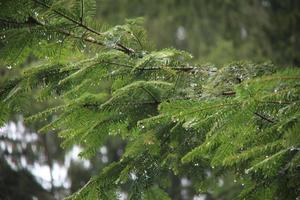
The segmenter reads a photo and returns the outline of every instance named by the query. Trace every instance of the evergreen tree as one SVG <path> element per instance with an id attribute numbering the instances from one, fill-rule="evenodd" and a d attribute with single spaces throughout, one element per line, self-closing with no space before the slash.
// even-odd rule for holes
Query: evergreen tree
<path id="1" fill-rule="evenodd" d="M 11 113 L 21 112 L 36 101 L 59 99 L 61 104 L 28 117 L 27 121 L 43 120 L 54 114 L 59 115 L 41 128 L 39 132 L 56 131 L 63 140 L 63 147 L 78 145 L 84 148 L 80 155 L 83 159 L 93 157 L 108 137 L 119 137 L 127 143 L 125 151 L 119 160 L 110 164 L 96 175 L 82 188 L 68 199 L 117 199 L 123 189 L 129 191 L 129 199 L 170 199 L 168 193 L 173 187 L 170 179 L 186 177 L 191 183 L 195 193 L 199 194 L 214 191 L 218 180 L 225 181 L 228 174 L 234 174 L 233 186 L 238 188 L 239 193 L 234 197 L 240 199 L 300 199 L 300 153 L 299 121 L 300 109 L 300 69 L 293 67 L 281 68 L 265 62 L 259 64 L 236 62 L 219 69 L 212 65 L 199 66 L 189 63 L 192 57 L 189 53 L 171 48 L 159 50 L 154 49 L 147 41 L 142 19 L 127 20 L 125 24 L 112 27 L 100 26 L 93 18 L 96 3 L 92 0 L 18 0 L 1 2 L 1 42 L 0 56 L 1 64 L 10 69 L 21 63 L 29 56 L 39 58 L 40 62 L 36 66 L 27 67 L 21 75 L 1 85 L 0 91 L 1 125 L 7 121 Z"/>

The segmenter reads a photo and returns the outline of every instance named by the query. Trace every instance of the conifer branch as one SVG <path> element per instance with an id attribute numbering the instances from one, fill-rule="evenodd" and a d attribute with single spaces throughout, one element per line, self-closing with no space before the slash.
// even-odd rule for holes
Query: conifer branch
<path id="1" fill-rule="evenodd" d="M 146 71 L 151 71 L 164 70 L 164 68 L 166 68 L 177 71 L 190 72 L 195 70 L 199 68 L 195 67 L 186 67 L 182 66 L 184 67 L 165 67 L 163 68 L 159 67 L 143 68 L 138 68 L 135 70 Z"/>
<path id="2" fill-rule="evenodd" d="M 234 91 L 226 91 L 222 92 L 222 95 L 225 96 L 232 96 L 236 94 L 236 92 Z"/>
<path id="3" fill-rule="evenodd" d="M 142 43 L 139 38 L 140 37 L 137 37 L 135 33 L 132 33 L 132 35 L 133 35 L 135 39 L 138 43 L 140 45 L 141 49 L 144 49 Z"/>
<path id="4" fill-rule="evenodd" d="M 156 99 L 156 98 L 152 93 L 152 92 L 147 89 L 148 88 L 142 87 L 141 87 L 145 92 L 151 96 L 156 103 L 160 102 Z"/>
<path id="5" fill-rule="evenodd" d="M 171 70 L 180 71 L 186 72 L 198 69 L 197 67 L 164 67 Z M 122 63 L 113 62 L 103 61 L 101 63 L 111 64 L 114 65 L 121 66 L 129 68 L 134 68 L 134 66 Z M 138 68 L 135 70 L 144 71 L 154 71 L 163 70 L 163 68 L 159 67 L 154 67 L 150 68 Z M 93 43 L 96 41 L 92 40 L 94 38 L 82 38 L 85 40 L 89 42 Z M 73 37 L 77 37 L 79 36 L 70 35 Z M 63 33 L 66 34 L 70 34 L 68 33 Z"/>
<path id="6" fill-rule="evenodd" d="M 270 119 L 267 117 L 257 112 L 254 112 L 254 114 L 262 119 L 271 123 L 275 123 L 275 121 L 274 121 L 271 119 Z"/>
<path id="7" fill-rule="evenodd" d="M 163 102 L 159 101 L 152 102 L 154 101 L 137 102 L 127 101 L 129 102 L 115 103 L 113 104 L 119 106 L 124 106 L 129 105 L 133 106 L 150 105 L 157 105 Z M 87 103 L 82 105 L 84 106 L 82 107 L 87 108 L 98 108 L 100 109 L 102 104 L 92 103 Z"/>
<path id="8" fill-rule="evenodd" d="M 62 17 L 79 26 L 95 34 L 100 36 L 103 35 L 103 34 L 95 30 L 90 27 L 87 26 L 81 22 L 76 20 L 60 11 L 52 8 L 47 4 L 41 1 L 37 0 L 31 0 L 34 2 L 47 8 L 51 10 L 58 15 Z"/>
<path id="9" fill-rule="evenodd" d="M 84 0 L 81 0 L 81 18 L 80 16 L 81 23 L 83 23 L 84 9 Z"/>
<path id="10" fill-rule="evenodd" d="M 30 26 L 37 25 L 44 25 L 33 17 L 31 16 L 29 16 L 25 22 L 22 22 L 14 21 L 6 19 L 0 18 L 1 27 L 5 28 L 9 27 L 7 28 L 20 28 L 22 26 L 26 25 Z"/>
<path id="11" fill-rule="evenodd" d="M 106 61 L 102 61 L 98 64 L 105 63 L 103 64 L 108 64 L 120 66 L 128 68 L 133 68 L 133 66 L 131 65 L 129 65 L 121 63 L 113 62 Z"/>
<path id="12" fill-rule="evenodd" d="M 34 2 L 47 8 L 51 10 L 55 13 L 62 17 L 79 26 L 91 32 L 92 33 L 97 34 L 95 35 L 103 36 L 103 33 L 99 32 L 92 28 L 84 24 L 83 21 L 78 21 L 67 15 L 62 12 L 59 11 L 55 9 L 53 9 L 47 4 L 38 0 L 31 0 Z M 123 52 L 127 54 L 133 54 L 135 51 L 132 49 L 123 45 L 120 43 L 116 43 L 116 46 L 119 48 L 115 48 L 115 49 Z M 96 43 L 100 44 L 104 44 L 101 42 L 96 42 Z"/>
<path id="13" fill-rule="evenodd" d="M 285 105 L 289 105 L 295 102 L 290 101 L 292 102 L 282 101 L 259 101 L 259 102 L 267 104 L 274 104 Z"/>

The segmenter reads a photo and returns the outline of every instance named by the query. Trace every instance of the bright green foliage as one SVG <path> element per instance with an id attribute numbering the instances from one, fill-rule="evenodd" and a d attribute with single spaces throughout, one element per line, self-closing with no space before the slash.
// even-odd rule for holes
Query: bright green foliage
<path id="1" fill-rule="evenodd" d="M 214 178 L 220 178 L 228 172 L 233 173 L 242 190 L 238 198 L 243 199 L 291 199 L 300 198 L 300 153 L 300 120 L 300 70 L 296 68 L 280 68 L 268 63 L 255 64 L 247 63 L 233 63 L 219 69 L 213 66 L 196 66 L 188 64 L 191 54 L 173 49 L 154 50 L 147 44 L 145 34 L 141 26 L 141 19 L 127 21 L 125 25 L 103 29 L 90 17 L 95 5 L 92 0 L 78 1 L 50 1 L 38 0 L 24 1 L 6 1 L 3 8 L 9 7 L 8 11 L 1 10 L 1 17 L 7 21 L 2 26 L 1 57 L 1 63 L 21 62 L 29 55 L 44 59 L 36 66 L 26 68 L 21 76 L 1 86 L 0 90 L 1 108 L 0 120 L 1 124 L 7 120 L 10 113 L 22 111 L 22 107 L 27 105 L 29 91 L 34 91 L 36 101 L 59 99 L 61 105 L 30 116 L 27 120 L 41 120 L 52 116 L 52 122 L 41 128 L 40 133 L 55 130 L 64 139 L 63 146 L 80 145 L 84 149 L 80 155 L 84 158 L 92 157 L 110 135 L 122 137 L 127 143 L 126 149 L 120 160 L 109 165 L 69 199 L 117 199 L 120 191 L 124 185 L 129 185 L 129 199 L 170 199 L 167 194 L 169 174 L 190 178 L 197 194 L 214 187 L 216 182 L 210 183 L 211 177 L 207 175 L 208 170 L 213 173 Z M 16 16 L 11 9 L 21 9 L 22 13 Z"/>

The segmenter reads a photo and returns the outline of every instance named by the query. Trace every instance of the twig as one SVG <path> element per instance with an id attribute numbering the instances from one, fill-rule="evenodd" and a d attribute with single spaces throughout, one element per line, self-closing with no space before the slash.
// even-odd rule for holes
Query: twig
<path id="1" fill-rule="evenodd" d="M 257 112 L 254 112 L 254 114 L 262 119 L 267 121 L 271 123 L 275 123 L 275 121 L 274 121 L 271 119 L 270 119 L 267 117 Z"/>
<path id="2" fill-rule="evenodd" d="M 146 88 L 145 87 L 141 87 L 144 91 L 150 95 L 157 104 L 159 102 L 156 98 L 151 92 L 152 91 L 150 91 Z"/>
<path id="3" fill-rule="evenodd" d="M 236 92 L 234 91 L 226 91 L 222 92 L 222 95 L 227 96 L 231 96 L 236 94 Z"/>
<path id="4" fill-rule="evenodd" d="M 166 67 L 162 68 L 160 67 L 153 67 L 149 68 L 138 68 L 135 70 L 148 71 L 153 71 L 160 70 L 164 70 L 164 68 L 166 68 L 168 68 L 172 70 L 187 72 L 192 71 L 198 69 L 195 67 Z"/>
<path id="5" fill-rule="evenodd" d="M 84 0 L 81 0 L 81 15 L 80 19 L 81 21 L 81 25 L 83 23 L 83 19 L 84 13 L 83 14 L 84 10 Z"/>

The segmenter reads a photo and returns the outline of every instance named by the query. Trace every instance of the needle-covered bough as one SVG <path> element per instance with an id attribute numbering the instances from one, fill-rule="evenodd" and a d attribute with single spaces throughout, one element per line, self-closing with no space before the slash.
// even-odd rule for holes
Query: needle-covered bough
<path id="1" fill-rule="evenodd" d="M 229 173 L 233 174 L 235 183 L 239 188 L 238 199 L 296 199 L 300 197 L 300 69 L 295 67 L 278 67 L 268 63 L 257 64 L 237 62 L 221 68 L 212 65 L 198 66 L 191 63 L 191 57 L 189 53 L 173 49 L 156 50 L 148 43 L 141 19 L 127 20 L 125 24 L 112 27 L 100 25 L 92 18 L 95 11 L 95 0 L 17 0 L 0 2 L 0 58 L 1 66 L 12 70 L 25 62 L 28 56 L 38 61 L 25 68 L 21 75 L 1 85 L 0 92 L 0 122 L 2 126 L 13 113 L 20 113 L 33 101 L 44 101 L 59 100 L 60 105 L 43 110 L 32 116 L 27 116 L 27 121 L 38 121 L 55 114 L 57 117 L 40 129 L 40 132 L 56 131 L 63 140 L 63 146 L 80 145 L 84 150 L 79 154 L 83 159 L 93 157 L 109 136 L 114 135 L 122 138 L 127 143 L 125 151 L 119 161 L 111 163 L 96 175 L 82 188 L 68 198 L 73 200 L 86 199 L 117 199 L 124 185 L 129 185 L 129 199 L 169 199 L 170 175 L 189 178 L 196 193 L 202 193 L 214 190 L 220 179 Z"/>

